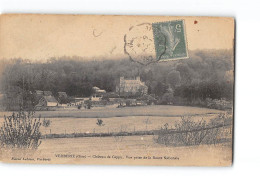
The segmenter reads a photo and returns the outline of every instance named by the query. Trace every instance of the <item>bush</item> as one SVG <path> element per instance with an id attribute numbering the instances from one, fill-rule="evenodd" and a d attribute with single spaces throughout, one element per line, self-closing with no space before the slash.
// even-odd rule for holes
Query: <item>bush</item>
<path id="1" fill-rule="evenodd" d="M 232 109 L 233 105 L 232 101 L 228 101 L 224 99 L 219 99 L 221 100 L 207 98 L 206 101 L 206 105 L 208 108 L 217 109 L 224 110 L 228 109 Z"/>
<path id="2" fill-rule="evenodd" d="M 104 124 L 102 119 L 97 119 L 96 125 L 97 124 L 99 126 L 104 126 L 106 124 Z"/>
<path id="3" fill-rule="evenodd" d="M 42 124 L 44 127 L 49 127 L 51 123 L 51 121 L 50 120 L 46 120 L 45 117 Z"/>
<path id="4" fill-rule="evenodd" d="M 232 137 L 232 128 L 228 126 L 230 125 L 231 127 L 232 123 L 232 115 L 227 113 L 220 113 L 217 118 L 211 119 L 209 123 L 209 126 L 224 126 L 220 128 L 215 128 L 208 131 L 209 134 L 205 137 L 205 140 L 204 140 L 206 144 L 214 144 L 226 141 L 228 140 L 228 138 Z"/>
<path id="5" fill-rule="evenodd" d="M 40 121 L 40 117 L 36 118 L 33 112 L 28 112 L 26 113 L 22 111 L 23 112 L 19 112 L 16 114 L 14 113 L 10 116 L 4 116 L 4 122 L 0 130 L 0 141 L 1 147 L 6 148 L 12 148 L 37 149 L 41 142 L 39 141 L 41 137 L 41 134 L 39 130 L 41 125 Z"/>
<path id="6" fill-rule="evenodd" d="M 211 119 L 209 123 L 207 124 L 205 120 L 198 121 L 194 121 L 189 117 L 182 117 L 180 122 L 175 123 L 175 129 L 170 129 L 168 128 L 169 124 L 165 124 L 161 129 L 158 134 L 158 138 L 155 138 L 156 142 L 166 145 L 182 146 L 199 145 L 203 143 L 204 144 L 214 144 L 227 141 L 229 140 L 230 136 L 232 136 L 231 132 L 232 132 L 230 125 L 232 125 L 232 116 L 233 115 L 229 116 L 226 114 L 219 114 L 217 118 Z"/>
<path id="7" fill-rule="evenodd" d="M 168 129 L 168 124 L 165 124 L 164 126 L 159 133 L 158 136 L 157 142 L 160 143 L 167 145 L 181 146 L 198 145 L 199 145 L 207 134 L 207 130 L 200 130 L 205 128 L 206 124 L 205 120 L 200 120 L 202 121 L 196 122 L 192 121 L 189 117 L 182 117 L 180 122 L 175 123 L 175 128 L 174 130 L 170 129 Z"/>
<path id="8" fill-rule="evenodd" d="M 174 93 L 165 93 L 165 95 L 164 93 L 162 97 L 159 101 L 159 104 L 167 105 L 168 104 L 173 104 L 173 99 L 174 101 L 173 94 Z"/>
<path id="9" fill-rule="evenodd" d="M 175 124 L 175 129 L 178 131 L 182 131 L 185 133 L 177 133 L 175 136 L 175 141 L 180 144 L 189 145 L 199 145 L 207 134 L 207 130 L 202 130 L 206 128 L 206 121 L 202 119 L 201 121 L 195 122 L 190 119 L 192 118 L 186 117 L 188 118 L 182 117 L 181 121 L 180 122 Z"/>

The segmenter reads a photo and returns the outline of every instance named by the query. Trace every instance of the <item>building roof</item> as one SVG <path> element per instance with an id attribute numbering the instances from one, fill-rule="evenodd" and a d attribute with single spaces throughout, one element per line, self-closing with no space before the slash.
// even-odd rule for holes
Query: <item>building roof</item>
<path id="1" fill-rule="evenodd" d="M 43 95 L 43 91 L 39 90 L 35 90 L 35 93 L 38 95 Z"/>
<path id="2" fill-rule="evenodd" d="M 93 89 L 95 92 L 96 93 L 106 93 L 106 91 L 95 86 L 94 85 Z"/>
<path id="3" fill-rule="evenodd" d="M 101 89 L 95 86 L 92 88 L 95 90 L 99 90 Z"/>
<path id="4" fill-rule="evenodd" d="M 99 93 L 106 93 L 106 91 L 104 90 L 97 90 L 94 92 Z"/>
<path id="5" fill-rule="evenodd" d="M 43 97 L 47 102 L 51 102 L 58 103 L 58 101 L 52 96 L 43 96 Z"/>
<path id="6" fill-rule="evenodd" d="M 121 78 L 124 83 L 125 84 L 130 85 L 134 84 L 138 84 L 141 85 L 146 86 L 145 83 L 140 80 L 140 77 L 138 77 L 134 79 L 128 79 L 130 78 L 127 79 L 123 77 L 121 77 Z"/>

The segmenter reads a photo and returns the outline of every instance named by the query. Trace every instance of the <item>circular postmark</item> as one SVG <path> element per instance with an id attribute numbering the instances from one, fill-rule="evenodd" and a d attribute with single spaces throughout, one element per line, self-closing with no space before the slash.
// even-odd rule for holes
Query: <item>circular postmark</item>
<path id="1" fill-rule="evenodd" d="M 156 54 L 154 43 L 153 31 L 152 24 L 150 23 L 144 23 L 134 26 L 130 27 L 128 32 L 124 37 L 124 50 L 125 54 L 127 54 L 132 61 L 145 65 L 159 61 L 161 59 Z M 162 37 L 162 39 L 161 44 L 164 45 L 165 41 L 166 41 L 164 37 Z"/>

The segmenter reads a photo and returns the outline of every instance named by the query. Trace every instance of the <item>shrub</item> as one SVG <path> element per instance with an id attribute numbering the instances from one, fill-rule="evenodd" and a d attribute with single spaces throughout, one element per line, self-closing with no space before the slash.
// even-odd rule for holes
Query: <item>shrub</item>
<path id="1" fill-rule="evenodd" d="M 97 124 L 99 126 L 104 126 L 103 120 L 101 119 L 97 119 L 96 125 Z"/>
<path id="2" fill-rule="evenodd" d="M 228 109 L 232 109 L 233 105 L 232 101 L 228 101 L 224 99 L 219 99 L 221 100 L 207 98 L 206 101 L 206 105 L 208 108 L 217 109 L 224 110 Z"/>
<path id="3" fill-rule="evenodd" d="M 41 134 L 39 130 L 41 125 L 40 121 L 40 117 L 36 118 L 33 112 L 28 112 L 26 113 L 22 111 L 16 114 L 14 113 L 10 116 L 4 116 L 4 122 L 0 130 L 0 143 L 3 148 L 12 148 L 37 149 L 38 147 L 41 143 L 40 138 L 41 138 Z"/>
<path id="4" fill-rule="evenodd" d="M 207 130 L 203 130 L 206 126 L 206 121 L 204 120 L 197 122 L 192 121 L 191 118 L 187 117 L 182 117 L 180 122 L 175 123 L 175 128 L 174 130 L 170 129 L 168 129 L 168 124 L 165 124 L 163 128 L 159 132 L 157 141 L 158 143 L 162 143 L 166 145 L 170 145 L 171 144 L 177 146 L 199 145 L 207 134 Z"/>
<path id="5" fill-rule="evenodd" d="M 149 118 L 147 118 L 142 122 L 144 122 L 146 126 L 146 131 L 149 123 L 150 125 L 151 123 L 151 122 Z"/>
<path id="6" fill-rule="evenodd" d="M 220 125 L 230 125 L 232 122 L 232 114 L 230 114 L 226 112 L 227 113 L 222 113 L 218 114 L 218 117 L 210 120 L 209 125 L 213 126 Z"/>
<path id="7" fill-rule="evenodd" d="M 217 118 L 211 119 L 209 123 L 207 124 L 205 120 L 198 121 L 194 121 L 189 117 L 182 117 L 180 122 L 175 123 L 175 129 L 170 129 L 168 128 L 168 124 L 165 124 L 161 129 L 158 134 L 158 138 L 155 138 L 156 142 L 166 145 L 182 146 L 199 145 L 203 143 L 204 144 L 214 144 L 222 142 L 228 141 L 230 136 L 232 136 L 230 127 L 232 123 L 232 114 L 230 117 L 229 115 L 220 113 Z"/>
<path id="8" fill-rule="evenodd" d="M 222 142 L 228 140 L 228 138 L 232 136 L 232 128 L 230 127 L 232 124 L 232 115 L 227 113 L 220 113 L 217 118 L 211 119 L 208 126 L 214 127 L 215 126 L 224 126 L 220 128 L 214 128 L 208 131 L 209 134 L 205 137 L 205 143 L 210 144 L 214 144 Z"/>
<path id="9" fill-rule="evenodd" d="M 183 133 L 177 133 L 175 136 L 175 141 L 180 144 L 189 145 L 199 145 L 207 134 L 207 130 L 203 130 L 206 126 L 206 121 L 202 119 L 201 121 L 195 122 L 190 119 L 192 118 L 186 117 L 188 118 L 182 117 L 181 121 L 180 122 L 175 124 L 175 129 L 178 131 L 183 131 Z"/>
<path id="10" fill-rule="evenodd" d="M 50 120 L 46 120 L 45 117 L 42 123 L 43 126 L 45 127 L 49 127 L 51 123 L 51 121 Z"/>

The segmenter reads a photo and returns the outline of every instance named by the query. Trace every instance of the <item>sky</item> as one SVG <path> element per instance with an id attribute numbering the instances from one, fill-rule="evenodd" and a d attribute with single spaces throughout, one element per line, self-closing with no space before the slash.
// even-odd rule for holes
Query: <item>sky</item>
<path id="1" fill-rule="evenodd" d="M 232 49 L 234 36 L 234 22 L 233 18 L 215 17 L 180 17 L 158 16 L 115 16 L 93 15 L 89 16 L 85 15 L 55 15 L 9 14 L 0 16 L 0 59 L 22 58 L 34 61 L 42 60 L 46 60 L 51 57 L 70 56 L 79 56 L 87 59 L 100 58 L 115 58 L 126 57 L 124 50 L 124 35 L 129 32 L 129 28 L 138 24 L 160 22 L 183 19 L 185 23 L 187 46 L 189 50 L 204 49 Z"/>

